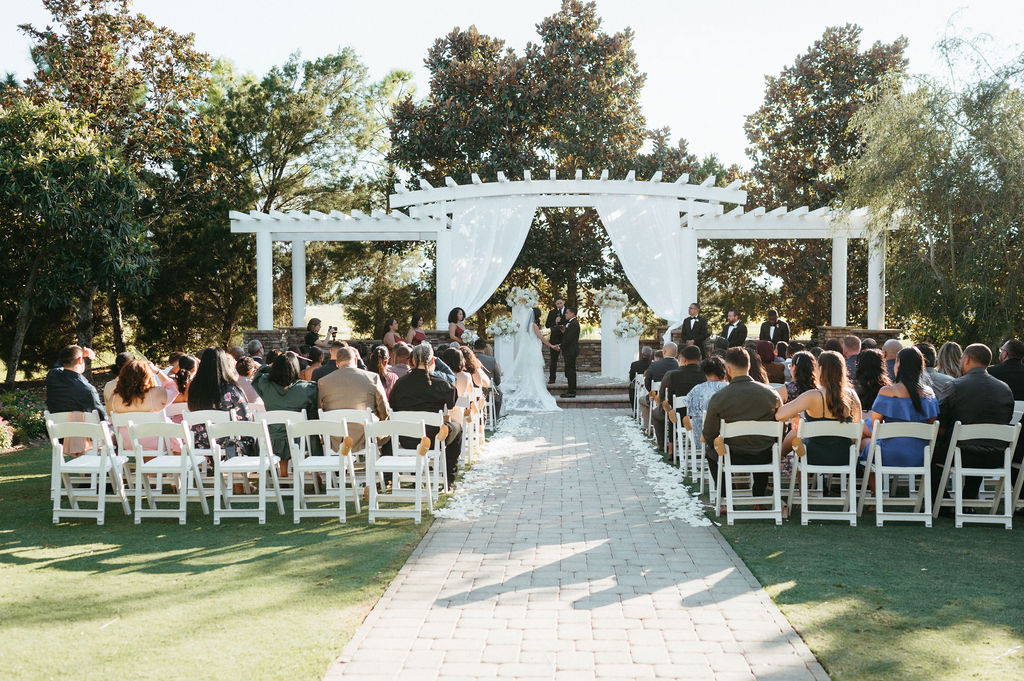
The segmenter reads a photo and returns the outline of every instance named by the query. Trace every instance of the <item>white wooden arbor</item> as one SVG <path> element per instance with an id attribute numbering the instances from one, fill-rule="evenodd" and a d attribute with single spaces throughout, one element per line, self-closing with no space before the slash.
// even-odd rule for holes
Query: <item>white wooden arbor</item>
<path id="1" fill-rule="evenodd" d="M 449 281 L 453 260 L 451 238 L 454 217 L 473 205 L 493 199 L 519 198 L 535 208 L 560 207 L 591 207 L 598 201 L 626 204 L 640 196 L 674 200 L 678 208 L 685 254 L 678 268 L 678 281 L 665 282 L 669 286 L 680 286 L 685 300 L 697 301 L 698 263 L 697 239 L 831 239 L 833 243 L 832 326 L 846 326 L 847 307 L 847 246 L 849 238 L 869 238 L 866 210 L 848 214 L 802 208 L 755 209 L 745 212 L 741 206 L 725 214 L 722 203 L 744 205 L 747 196 L 736 181 L 727 187 L 714 187 L 714 176 L 698 184 L 690 184 L 686 175 L 667 183 L 659 171 L 647 181 L 637 181 L 633 170 L 622 180 L 610 180 L 606 169 L 598 179 L 584 179 L 578 169 L 573 179 L 557 179 L 554 169 L 546 179 L 535 179 L 525 170 L 522 180 L 512 181 L 499 172 L 496 182 L 484 182 L 474 172 L 471 184 L 460 185 L 448 176 L 444 187 L 434 187 L 421 179 L 421 190 L 407 191 L 401 188 L 389 198 L 393 211 L 365 213 L 273 212 L 230 212 L 231 232 L 257 234 L 257 278 L 258 328 L 273 329 L 273 241 L 290 241 L 292 246 L 292 301 L 294 326 L 305 326 L 305 245 L 307 241 L 436 241 L 436 281 Z M 869 241 L 868 328 L 884 329 L 885 281 L 885 235 Z M 437 287 L 437 328 L 447 328 L 447 311 L 459 304 L 442 285 Z"/>

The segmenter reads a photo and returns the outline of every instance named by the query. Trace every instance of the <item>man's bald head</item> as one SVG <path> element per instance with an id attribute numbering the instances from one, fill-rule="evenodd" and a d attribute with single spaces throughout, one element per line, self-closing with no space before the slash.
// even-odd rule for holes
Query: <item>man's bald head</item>
<path id="1" fill-rule="evenodd" d="M 665 357 L 676 357 L 678 354 L 678 347 L 676 343 L 670 341 L 665 343 L 662 349 L 663 355 Z"/>

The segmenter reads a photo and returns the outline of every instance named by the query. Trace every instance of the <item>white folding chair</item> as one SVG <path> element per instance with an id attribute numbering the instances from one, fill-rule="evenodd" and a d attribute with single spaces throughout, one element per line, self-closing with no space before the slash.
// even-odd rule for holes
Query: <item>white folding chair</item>
<path id="1" fill-rule="evenodd" d="M 421 523 L 423 499 L 426 499 L 429 510 L 433 513 L 433 504 L 427 482 L 427 454 L 430 444 L 422 422 L 408 422 L 389 420 L 376 422 L 366 425 L 366 435 L 368 452 L 366 462 L 366 483 L 369 491 L 368 522 L 373 525 L 378 517 L 410 517 L 417 524 Z M 375 483 L 377 473 L 390 472 L 394 476 L 390 492 L 379 492 Z M 377 442 L 379 438 L 387 438 L 392 440 L 392 456 L 378 456 Z M 400 443 L 400 437 L 415 438 L 419 444 L 416 449 L 404 449 Z M 412 488 L 402 487 L 401 481 L 403 477 L 411 479 Z M 401 503 L 403 507 L 381 507 L 385 503 Z M 438 439 L 442 439 L 446 428 L 442 426 Z M 412 508 L 406 505 L 411 502 Z"/>
<path id="2" fill-rule="evenodd" d="M 962 528 L 964 522 L 987 524 L 1003 524 L 1006 529 L 1012 529 L 1012 520 L 1015 504 L 1012 498 L 1012 459 L 1022 425 L 982 424 L 965 425 L 957 421 L 954 426 L 933 510 L 933 517 L 937 516 L 942 507 L 954 506 L 955 512 L 955 527 Z M 964 467 L 960 443 L 973 440 L 992 440 L 1008 443 L 1003 452 L 1002 465 L 992 468 Z M 997 485 L 992 498 L 964 499 L 962 490 L 965 477 L 979 477 L 996 481 Z M 953 500 L 946 499 L 945 492 L 952 473 Z M 978 510 L 987 509 L 988 513 L 964 514 L 965 506 Z M 998 513 L 999 501 L 1003 501 L 1003 513 Z"/>
<path id="3" fill-rule="evenodd" d="M 219 524 L 222 517 L 256 517 L 260 525 L 266 523 L 266 504 L 269 499 L 276 501 L 280 515 L 285 513 L 277 470 L 278 458 L 273 453 L 266 422 L 231 421 L 218 424 L 207 422 L 206 428 L 214 454 L 214 525 Z M 245 438 L 252 438 L 257 442 L 258 455 L 239 455 L 225 459 L 224 449 L 218 441 L 223 438 Z M 255 474 L 257 485 L 255 494 L 234 494 L 232 482 L 235 475 L 240 475 L 247 479 L 250 474 Z M 233 508 L 234 503 L 255 503 L 255 507 Z M 268 491 L 268 472 L 273 491 Z M 225 475 L 229 478 L 225 484 Z"/>
<path id="4" fill-rule="evenodd" d="M 634 377 L 633 384 L 633 398 L 632 403 L 633 417 L 638 423 L 642 421 L 640 409 L 640 397 L 645 389 L 644 384 L 644 379 L 642 374 L 639 374 Z"/>
<path id="5" fill-rule="evenodd" d="M 134 522 L 139 525 L 143 517 L 164 517 L 177 518 L 180 524 L 185 524 L 187 517 L 187 503 L 190 499 L 200 503 L 204 514 L 210 514 L 197 458 L 193 454 L 191 444 L 191 433 L 186 425 L 170 423 L 136 423 L 129 421 L 128 426 L 135 466 L 134 503 Z M 160 487 L 154 491 L 149 476 L 157 476 L 158 486 L 162 484 L 162 475 L 177 476 L 177 494 L 164 494 Z M 143 438 L 157 438 L 159 442 L 156 452 L 144 449 L 141 442 Z M 177 508 L 158 508 L 158 501 L 178 501 Z M 174 440 L 180 443 L 180 454 L 171 453 L 171 445 Z M 148 508 L 143 508 L 143 497 L 148 502 Z"/>
<path id="6" fill-rule="evenodd" d="M 736 518 L 773 518 L 778 526 L 782 524 L 782 514 L 780 456 L 783 438 L 783 423 L 776 421 L 740 421 L 728 423 L 723 420 L 721 424 L 720 437 L 722 441 L 716 486 L 717 493 L 716 506 L 716 513 L 721 513 L 721 496 L 724 489 L 728 524 L 733 525 Z M 731 449 L 727 439 L 743 436 L 758 436 L 772 439 L 770 462 L 755 464 L 734 464 L 731 459 Z M 733 484 L 733 475 L 738 474 L 767 473 L 771 474 L 772 496 L 744 496 L 738 499 Z M 770 509 L 762 510 L 754 509 L 736 510 L 736 503 L 747 505 L 773 505 Z"/>
<path id="7" fill-rule="evenodd" d="M 99 414 L 96 410 L 85 412 L 78 411 L 72 412 L 58 412 L 52 413 L 44 409 L 43 414 L 45 424 L 52 423 L 56 424 L 71 423 L 85 423 L 100 424 Z M 71 446 L 71 440 L 78 440 L 81 449 L 85 450 L 85 441 L 81 438 L 66 438 L 64 442 L 64 452 L 69 455 L 76 455 L 80 454 L 79 447 Z M 82 478 L 75 476 L 68 479 L 68 486 L 84 486 L 89 489 L 95 483 L 94 476 Z M 55 477 L 51 477 L 51 502 L 55 497 L 57 488 Z M 48 436 L 53 437 L 51 432 Z"/>
<path id="8" fill-rule="evenodd" d="M 294 483 L 293 504 L 293 520 L 297 525 L 302 517 L 337 517 L 341 523 L 346 522 L 346 496 L 350 492 L 357 514 L 361 510 L 351 453 L 352 441 L 344 422 L 312 420 L 314 421 L 287 422 L 288 441 L 291 448 Z M 326 479 L 326 489 L 324 493 L 315 490 L 314 494 L 306 494 L 306 474 L 312 474 L 315 480 L 317 474 L 323 474 Z M 309 438 L 321 438 L 324 455 L 308 455 L 310 449 L 302 444 Z M 330 507 L 309 508 L 309 502 L 338 504 Z"/>
<path id="9" fill-rule="evenodd" d="M 183 401 L 184 402 L 175 402 L 168 405 L 164 408 L 164 414 L 168 420 L 173 422 L 173 418 L 180 417 L 182 421 L 184 419 L 184 415 L 188 410 L 187 402 Z"/>
<path id="10" fill-rule="evenodd" d="M 855 527 L 858 510 L 857 497 L 857 467 L 863 426 L 861 421 L 850 423 L 841 423 L 834 421 L 810 422 L 800 419 L 794 448 L 797 454 L 794 458 L 794 470 L 791 476 L 787 504 L 792 509 L 795 483 L 799 476 L 800 489 L 801 524 L 806 526 L 811 519 L 847 521 Z M 806 452 L 807 441 L 817 437 L 837 437 L 850 440 L 848 461 L 841 465 L 829 465 L 809 464 Z M 840 497 L 829 497 L 824 495 L 824 490 L 811 491 L 809 482 L 815 477 L 819 479 L 833 475 L 840 475 Z M 841 506 L 841 510 L 811 510 L 811 504 L 823 506 Z"/>
<path id="11" fill-rule="evenodd" d="M 1012 419 L 1009 425 L 1014 425 L 1021 422 L 1021 419 L 1024 414 L 1024 401 L 1015 401 Z"/>
<path id="12" fill-rule="evenodd" d="M 195 432 L 190 429 L 194 426 L 201 425 L 205 428 L 205 423 L 227 423 L 233 420 L 233 412 L 217 410 L 201 410 L 191 411 L 185 410 L 182 416 L 182 424 L 187 425 L 190 430 L 190 441 L 193 454 L 199 462 L 200 470 L 203 474 L 202 481 L 203 488 L 212 489 L 214 485 L 212 470 L 212 464 L 214 453 L 212 443 L 203 449 L 195 446 Z"/>
<path id="13" fill-rule="evenodd" d="M 654 436 L 653 411 L 659 403 L 658 395 L 660 391 L 661 383 L 660 381 L 657 382 L 652 382 L 652 385 L 648 395 L 649 401 L 647 417 L 647 427 L 645 430 L 645 434 L 649 436 Z"/>
<path id="14" fill-rule="evenodd" d="M 875 504 L 876 526 L 881 527 L 885 521 L 922 521 L 926 527 L 932 527 L 931 462 L 939 427 L 937 423 L 894 423 L 876 422 L 873 426 L 872 435 L 868 448 L 857 515 L 862 515 L 866 503 Z M 886 465 L 883 460 L 881 442 L 893 438 L 913 438 L 925 442 L 921 466 L 904 466 Z M 908 476 L 908 497 L 895 497 L 896 481 L 901 476 Z M 871 475 L 875 475 L 875 493 L 870 492 L 869 481 Z M 892 507 L 910 507 L 911 511 L 893 511 Z"/>
<path id="15" fill-rule="evenodd" d="M 497 426 L 497 416 L 495 398 L 495 387 L 493 383 L 486 393 L 487 400 L 486 417 L 486 423 L 492 430 Z"/>
<path id="16" fill-rule="evenodd" d="M 436 499 L 437 492 L 447 492 L 449 488 L 444 440 L 440 437 L 435 437 L 434 444 L 427 453 L 428 459 L 428 486 L 431 491 L 432 499 Z M 426 427 L 436 427 L 440 429 L 444 424 L 444 416 L 442 412 L 413 411 L 396 411 L 391 414 L 391 420 L 415 423 L 421 423 Z M 466 442 L 465 430 L 462 442 Z"/>
<path id="17" fill-rule="evenodd" d="M 79 423 L 75 422 L 57 423 L 50 421 L 46 424 L 50 438 L 52 462 L 51 474 L 54 479 L 53 504 L 53 523 L 59 523 L 62 517 L 95 518 L 99 526 L 104 523 L 107 501 L 120 501 L 126 516 L 131 513 L 125 489 L 123 472 L 125 457 L 115 454 L 110 431 L 106 423 Z M 93 447 L 76 457 L 68 457 L 64 455 L 62 440 L 71 437 L 88 438 Z M 70 485 L 71 476 L 88 476 L 92 483 L 88 490 Z M 84 501 L 96 502 L 96 507 L 88 509 L 79 506 Z M 66 495 L 71 507 L 64 508 L 61 501 Z M 112 493 L 108 494 L 106 488 L 108 481 L 112 488 Z"/>
<path id="18" fill-rule="evenodd" d="M 265 422 L 268 426 L 268 433 L 270 425 L 279 425 L 287 427 L 287 424 L 303 422 L 307 420 L 305 411 L 277 410 L 254 411 L 253 418 L 254 422 Z M 279 472 L 279 481 L 282 486 L 282 494 L 286 496 L 291 496 L 293 488 L 293 476 L 281 476 Z M 305 448 L 307 443 L 305 438 L 300 443 L 301 447 Z"/>

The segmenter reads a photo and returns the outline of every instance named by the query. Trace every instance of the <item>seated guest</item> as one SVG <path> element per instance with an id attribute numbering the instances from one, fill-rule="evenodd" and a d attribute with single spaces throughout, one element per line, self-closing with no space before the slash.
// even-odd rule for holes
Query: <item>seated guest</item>
<path id="1" fill-rule="evenodd" d="M 231 346 L 227 351 L 230 357 L 237 363 L 237 361 L 246 356 L 245 350 L 240 346 Z"/>
<path id="2" fill-rule="evenodd" d="M 780 342 L 775 345 L 775 361 L 785 365 L 789 357 L 789 344 L 785 342 Z"/>
<path id="3" fill-rule="evenodd" d="M 1016 339 L 1009 339 L 1001 347 L 998 354 L 1000 364 L 992 366 L 988 369 L 989 374 L 1007 384 L 1012 390 L 1015 402 L 1024 400 L 1024 364 L 1022 360 L 1024 356 L 1024 342 Z"/>
<path id="4" fill-rule="evenodd" d="M 443 361 L 435 355 L 433 358 L 433 370 L 432 377 L 445 381 L 454 387 L 456 380 L 456 372 Z M 441 346 L 438 350 L 443 350 L 445 346 Z"/>
<path id="5" fill-rule="evenodd" d="M 894 367 L 898 353 L 903 349 L 903 345 L 898 339 L 889 339 L 883 344 L 882 349 L 885 359 L 886 369 L 890 379 L 895 379 L 895 371 Z"/>
<path id="6" fill-rule="evenodd" d="M 177 351 L 170 353 L 167 363 L 167 366 L 163 368 L 162 373 L 168 376 L 173 376 L 180 369 L 178 364 L 180 357 L 184 356 L 185 352 Z"/>
<path id="7" fill-rule="evenodd" d="M 323 357 L 325 353 L 319 348 L 314 346 L 307 349 L 307 356 L 309 361 L 305 367 L 300 370 L 300 377 L 304 380 L 311 381 L 313 372 L 321 367 L 323 363 Z"/>
<path id="8" fill-rule="evenodd" d="M 715 336 L 712 345 L 713 349 L 712 352 L 720 352 L 723 358 L 725 353 L 729 347 L 728 340 L 721 336 Z"/>
<path id="9" fill-rule="evenodd" d="M 760 331 L 759 340 L 764 340 L 772 342 L 774 344 L 781 341 L 789 343 L 790 337 L 790 329 L 787 322 L 779 318 L 777 310 L 772 309 L 767 312 L 767 319 L 762 324 Z"/>
<path id="10" fill-rule="evenodd" d="M 766 385 L 753 381 L 749 375 L 750 357 L 744 349 L 734 347 L 726 354 L 726 369 L 731 382 L 715 394 L 708 403 L 702 431 L 705 444 L 705 454 L 712 479 L 716 479 L 719 464 L 715 441 L 720 433 L 722 420 L 728 423 L 739 421 L 774 421 L 776 411 L 780 403 L 779 395 Z M 742 464 L 771 463 L 774 439 L 757 436 L 742 436 L 733 438 L 729 442 L 733 463 Z M 756 496 L 763 496 L 767 488 L 769 473 L 754 473 L 752 493 Z"/>
<path id="11" fill-rule="evenodd" d="M 491 389 L 494 391 L 495 419 L 500 416 L 503 397 L 500 387 L 501 379 L 501 368 L 492 354 L 492 350 L 483 339 L 478 339 L 474 344 L 475 352 L 477 360 L 481 363 L 483 370 L 487 372 L 490 380 L 490 387 L 485 390 L 485 397 Z"/>
<path id="12" fill-rule="evenodd" d="M 877 341 L 874 339 L 869 337 L 862 339 L 862 346 L 861 344 L 862 349 L 877 349 Z"/>
<path id="13" fill-rule="evenodd" d="M 198 369 L 198 361 L 193 357 L 188 355 L 184 355 L 178 360 L 179 368 L 174 377 L 178 393 L 172 401 L 172 404 L 183 403 L 187 405 L 189 388 L 194 377 Z M 169 417 L 172 422 L 180 424 L 184 418 L 180 413 Z M 255 367 L 255 363 L 248 356 L 243 356 L 242 361 L 247 362 L 249 366 Z"/>
<path id="14" fill-rule="evenodd" d="M 264 403 L 252 385 L 252 381 L 259 366 L 252 357 L 244 357 L 235 363 L 235 372 L 237 376 L 237 383 L 245 395 L 247 402 L 250 406 Z"/>
<path id="15" fill-rule="evenodd" d="M 459 397 L 468 397 L 472 389 L 472 375 L 466 371 L 465 360 L 462 354 L 458 349 L 450 347 L 446 347 L 438 351 L 437 358 L 442 361 L 455 373 L 456 379 L 454 384 Z"/>
<path id="16" fill-rule="evenodd" d="M 823 351 L 836 352 L 842 352 L 842 344 L 840 340 L 835 338 L 831 338 L 826 340 L 826 341 L 822 347 Z"/>
<path id="17" fill-rule="evenodd" d="M 937 372 L 955 379 L 961 377 L 961 363 L 963 351 L 960 345 L 954 342 L 947 342 L 942 345 L 937 353 L 936 366 Z"/>
<path id="18" fill-rule="evenodd" d="M 322 326 L 322 321 L 317 318 L 311 318 L 307 325 L 307 332 L 304 338 L 304 344 L 311 347 L 318 347 L 322 349 L 326 349 L 329 343 L 334 341 L 334 338 L 325 340 L 321 339 L 319 333 Z"/>
<path id="19" fill-rule="evenodd" d="M 385 323 L 385 332 L 383 336 L 382 342 L 389 350 L 393 349 L 395 344 L 402 341 L 402 337 L 398 332 L 398 321 L 393 318 L 388 318 Z"/>
<path id="20" fill-rule="evenodd" d="M 833 421 L 840 423 L 860 422 L 862 412 L 858 396 L 851 386 L 847 377 L 845 360 L 839 352 L 825 350 L 818 359 L 818 372 L 815 389 L 805 392 L 780 407 L 775 414 L 778 421 L 796 420 L 801 416 L 807 422 Z M 832 436 L 822 436 L 804 440 L 808 465 L 837 466 L 849 463 L 851 439 Z M 792 451 L 798 425 L 794 424 L 783 444 L 783 454 Z"/>
<path id="21" fill-rule="evenodd" d="M 727 313 L 727 322 L 722 331 L 721 337 L 725 339 L 728 347 L 742 347 L 746 341 L 747 331 L 746 325 L 740 322 L 740 316 L 738 310 L 729 310 Z"/>
<path id="22" fill-rule="evenodd" d="M 703 428 L 704 417 L 711 397 L 728 385 L 726 379 L 727 375 L 725 361 L 715 354 L 700 363 L 700 371 L 704 374 L 705 381 L 694 386 L 687 395 L 686 415 L 690 420 L 694 441 L 699 444 Z"/>
<path id="23" fill-rule="evenodd" d="M 485 389 L 490 387 L 490 379 L 478 357 L 472 349 L 466 346 L 461 346 L 458 350 L 463 356 L 465 369 L 472 377 L 473 386 L 477 388 Z"/>
<path id="24" fill-rule="evenodd" d="M 448 331 L 448 342 L 456 342 L 461 344 L 461 338 L 467 327 L 465 323 L 466 313 L 461 307 L 456 307 L 451 310 L 448 317 L 449 324 Z"/>
<path id="25" fill-rule="evenodd" d="M 946 457 L 954 425 L 958 420 L 962 425 L 981 424 L 1009 424 L 1013 416 L 1014 404 L 1013 392 L 1007 384 L 987 373 L 992 357 L 991 351 L 985 344 L 975 343 L 964 349 L 961 361 L 961 377 L 952 382 L 939 400 L 939 411 L 940 433 L 933 458 L 933 492 L 937 499 L 939 479 Z M 958 443 L 962 456 L 962 463 L 965 468 L 994 468 L 1002 465 L 1006 443 L 987 440 L 972 440 Z M 977 499 L 982 478 L 971 476 L 963 479 L 963 497 L 969 499 Z"/>
<path id="26" fill-rule="evenodd" d="M 633 404 L 635 399 L 635 388 L 634 383 L 637 375 L 644 375 L 651 364 L 654 353 L 653 349 L 649 346 L 643 346 L 640 351 L 640 358 L 631 363 L 629 371 L 629 389 L 630 403 Z"/>
<path id="27" fill-rule="evenodd" d="M 104 403 L 109 406 L 117 381 L 120 371 L 128 361 L 135 359 L 134 354 L 127 352 L 120 352 L 115 357 L 114 365 L 112 371 L 112 378 L 104 385 L 102 393 Z M 167 375 L 173 376 L 173 372 L 168 371 Z M 176 358 L 172 367 L 177 365 L 177 358 Z"/>
<path id="28" fill-rule="evenodd" d="M 767 374 L 756 351 L 756 343 L 751 347 L 745 347 L 744 350 L 748 355 L 749 367 L 748 374 L 752 380 L 759 383 L 768 384 L 768 379 Z"/>
<path id="29" fill-rule="evenodd" d="M 336 358 L 339 351 L 349 345 L 344 341 L 337 340 L 330 343 L 328 350 L 328 357 L 322 359 L 322 364 L 311 373 L 311 381 L 317 382 L 324 377 L 338 369 L 338 365 Z"/>
<path id="30" fill-rule="evenodd" d="M 58 366 L 50 370 L 46 378 L 46 409 L 52 413 L 65 412 L 80 412 L 97 411 L 102 420 L 106 420 L 107 416 L 96 389 L 84 376 L 86 358 L 93 359 L 96 354 L 89 348 L 83 348 L 77 345 L 68 345 L 61 349 L 58 358 Z"/>
<path id="31" fill-rule="evenodd" d="M 228 356 L 221 347 L 209 347 L 202 352 L 199 359 L 199 366 L 189 388 L 188 403 L 188 411 L 214 410 L 231 412 L 235 421 L 252 421 L 250 411 L 244 393 L 237 383 L 237 376 L 229 364 Z M 210 447 L 208 436 L 204 424 L 191 424 L 193 435 L 196 448 L 206 449 Z M 237 452 L 237 443 L 225 442 L 220 443 L 228 449 L 227 456 L 234 456 Z M 251 451 L 255 443 L 250 440 L 244 440 L 242 446 Z"/>
<path id="32" fill-rule="evenodd" d="M 111 414 L 137 413 L 161 413 L 178 395 L 177 381 L 168 378 L 155 366 L 148 362 L 136 359 L 126 361 L 119 374 L 115 388 L 108 406 Z M 159 443 L 159 438 L 144 438 L 141 444 L 146 449 L 155 449 Z M 118 434 L 120 443 L 126 444 L 130 442 L 128 427 L 121 427 Z M 181 443 L 176 443 L 179 448 Z"/>
<path id="33" fill-rule="evenodd" d="M 410 366 L 412 347 L 405 343 L 398 343 L 395 347 L 392 358 L 391 371 L 399 378 L 407 374 L 411 367 Z"/>
<path id="34" fill-rule="evenodd" d="M 457 394 L 454 385 L 437 379 L 434 366 L 435 360 L 431 346 L 424 343 L 414 348 L 412 355 L 412 370 L 405 376 L 399 379 L 392 390 L 391 399 L 391 407 L 397 411 L 411 411 L 446 412 L 456 406 Z M 459 424 L 446 419 L 449 432 L 445 441 L 446 467 L 449 482 L 453 487 L 458 471 L 458 462 L 461 452 L 462 430 Z M 412 438 L 403 438 L 400 444 L 404 447 L 415 447 L 418 443 Z M 432 439 L 438 435 L 439 427 L 428 427 L 426 434 Z"/>
<path id="35" fill-rule="evenodd" d="M 675 397 L 681 397 L 687 395 L 692 388 L 704 381 L 704 374 L 700 369 L 701 351 L 698 345 L 686 345 L 682 351 L 682 365 L 678 368 L 667 372 L 662 379 L 658 403 L 653 411 L 652 418 L 659 449 L 665 452 L 664 429 L 666 414 L 662 406 L 667 401 L 670 407 L 674 404 Z M 683 409 L 678 412 L 678 418 L 684 417 L 687 412 Z"/>
<path id="36" fill-rule="evenodd" d="M 842 340 L 842 354 L 844 355 L 847 367 L 847 374 L 852 381 L 856 374 L 856 366 L 857 358 L 862 349 L 861 339 L 853 335 L 847 335 Z"/>
<path id="37" fill-rule="evenodd" d="M 756 353 L 767 378 L 767 382 L 780 384 L 785 382 L 785 372 L 783 364 L 776 361 L 775 351 L 770 341 L 758 341 L 757 346 Z"/>
<path id="38" fill-rule="evenodd" d="M 426 341 L 426 335 L 422 328 L 423 316 L 420 314 L 416 314 L 411 317 L 410 328 L 406 335 L 405 342 L 414 347 Z"/>
<path id="39" fill-rule="evenodd" d="M 783 404 L 790 402 L 802 394 L 816 388 L 817 359 L 810 353 L 802 350 L 793 357 L 791 367 L 792 380 L 777 389 Z"/>
<path id="40" fill-rule="evenodd" d="M 860 399 L 863 410 L 870 410 L 881 388 L 892 383 L 885 368 L 884 357 L 881 351 L 876 349 L 865 349 L 857 357 L 857 370 L 854 380 L 854 387 Z"/>
<path id="41" fill-rule="evenodd" d="M 389 363 L 389 349 L 385 346 L 381 345 L 373 349 L 367 362 L 367 368 L 366 370 L 379 376 L 384 386 L 385 394 L 390 394 L 391 389 L 399 376 L 391 370 Z"/>
<path id="42" fill-rule="evenodd" d="M 263 344 L 258 340 L 254 339 L 249 341 L 246 346 L 246 350 L 248 354 L 257 364 L 261 365 L 265 363 Z"/>
<path id="43" fill-rule="evenodd" d="M 282 411 L 304 412 L 308 419 L 318 419 L 317 406 L 318 391 L 316 383 L 301 380 L 298 359 L 294 352 L 288 351 L 276 358 L 272 365 L 265 365 L 258 370 L 253 380 L 253 388 L 262 399 L 267 411 Z M 271 424 L 268 428 L 274 455 L 280 457 L 279 470 L 280 476 L 287 476 L 291 454 L 285 424 Z"/>
<path id="44" fill-rule="evenodd" d="M 640 401 L 645 433 L 648 426 L 648 419 L 650 408 L 650 400 L 649 396 L 653 383 L 660 382 L 666 373 L 679 368 L 679 362 L 677 358 L 678 348 L 674 342 L 669 341 L 664 344 L 662 351 L 663 357 L 650 365 L 644 375 L 645 393 L 641 395 Z"/>
<path id="45" fill-rule="evenodd" d="M 808 349 L 808 350 L 816 359 L 820 356 L 823 351 L 821 347 L 812 344 Z"/>
<path id="46" fill-rule="evenodd" d="M 881 386 L 871 409 L 871 422 L 869 428 L 873 430 L 877 422 L 892 423 L 933 423 L 939 412 L 939 406 L 933 390 L 925 383 L 924 358 L 916 346 L 902 349 L 898 354 L 895 369 L 897 378 L 893 384 Z M 925 441 L 914 438 L 888 438 L 879 442 L 883 464 L 889 466 L 922 466 Z M 867 442 L 860 458 L 867 459 Z M 876 489 L 876 483 L 872 478 L 872 489 Z"/>
<path id="47" fill-rule="evenodd" d="M 937 355 L 935 347 L 930 343 L 919 343 L 916 347 L 921 353 L 923 357 L 925 369 L 925 376 L 924 380 L 932 387 L 937 395 L 941 394 L 946 386 L 947 386 L 954 380 L 952 377 L 939 373 L 935 367 L 937 359 Z"/>
<path id="48" fill-rule="evenodd" d="M 338 350 L 337 359 L 340 365 L 339 369 L 321 379 L 319 383 L 319 408 L 327 411 L 341 409 L 370 410 L 380 421 L 390 418 L 391 409 L 380 374 L 359 369 L 356 365 L 357 352 L 352 348 L 346 347 Z M 365 437 L 362 425 L 352 424 L 348 433 L 353 439 L 353 451 L 359 451 L 365 447 Z"/>

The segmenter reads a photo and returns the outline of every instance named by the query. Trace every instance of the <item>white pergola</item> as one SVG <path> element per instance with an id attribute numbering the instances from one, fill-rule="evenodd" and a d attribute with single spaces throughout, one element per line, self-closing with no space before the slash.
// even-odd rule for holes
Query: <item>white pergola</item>
<path id="1" fill-rule="evenodd" d="M 257 234 L 257 322 L 260 329 L 273 329 L 273 278 L 272 255 L 274 241 L 292 242 L 292 302 L 294 326 L 305 326 L 306 291 L 305 244 L 309 241 L 436 241 L 436 281 L 450 281 L 453 261 L 452 230 L 456 219 L 468 208 L 491 201 L 508 199 L 524 202 L 528 208 L 567 207 L 592 207 L 598 201 L 626 206 L 640 196 L 674 201 L 679 213 L 679 227 L 684 256 L 678 267 L 679 281 L 665 284 L 680 286 L 685 300 L 697 301 L 698 239 L 832 239 L 833 248 L 831 325 L 845 327 L 847 314 L 847 247 L 849 238 L 869 238 L 868 328 L 884 329 L 885 281 L 885 235 L 873 237 L 868 233 L 865 209 L 850 214 L 804 208 L 743 211 L 746 195 L 736 181 L 726 187 L 715 187 L 713 176 L 698 184 L 689 184 L 687 174 L 672 182 L 663 181 L 659 171 L 647 181 L 637 181 L 633 170 L 623 180 L 611 180 L 607 169 L 596 179 L 584 179 L 578 169 L 573 179 L 557 179 L 554 169 L 546 179 L 535 179 L 525 170 L 522 180 L 512 181 L 499 171 L 496 182 L 485 182 L 474 172 L 471 184 L 460 185 L 448 176 L 443 187 L 434 187 L 421 179 L 419 191 L 408 191 L 401 187 L 389 198 L 393 211 L 353 212 L 230 212 L 231 232 Z M 447 311 L 459 304 L 445 286 L 437 286 L 437 327 L 447 328 Z M 725 214 L 724 203 L 741 205 Z"/>

